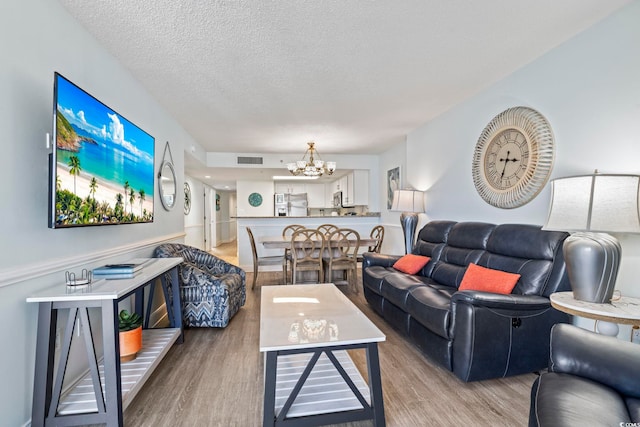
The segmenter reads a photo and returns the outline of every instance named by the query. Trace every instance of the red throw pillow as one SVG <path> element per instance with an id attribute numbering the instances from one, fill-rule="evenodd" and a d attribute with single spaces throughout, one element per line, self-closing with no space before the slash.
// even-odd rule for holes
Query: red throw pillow
<path id="1" fill-rule="evenodd" d="M 471 263 L 468 267 L 458 289 L 459 290 L 473 290 L 504 294 L 510 294 L 521 276 L 520 274 L 506 272 L 487 268 Z"/>
<path id="2" fill-rule="evenodd" d="M 430 257 L 412 254 L 407 254 L 399 259 L 394 263 L 393 268 L 408 274 L 415 274 L 419 272 L 429 261 Z"/>

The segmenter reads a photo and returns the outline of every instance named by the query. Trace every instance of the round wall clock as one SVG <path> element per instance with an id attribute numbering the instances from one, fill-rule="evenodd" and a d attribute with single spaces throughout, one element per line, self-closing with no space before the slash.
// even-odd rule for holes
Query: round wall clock
<path id="1" fill-rule="evenodd" d="M 551 128 L 545 117 L 535 110 L 527 107 L 514 107 L 504 111 L 493 118 L 480 135 L 475 148 L 472 166 L 472 174 L 475 187 L 481 197 L 488 203 L 496 207 L 509 209 L 521 206 L 529 202 L 541 191 L 550 176 L 554 160 L 554 140 Z"/>
<path id="2" fill-rule="evenodd" d="M 258 193 L 254 193 L 249 194 L 248 200 L 250 205 L 254 207 L 257 207 L 261 205 L 263 200 L 262 196 Z"/>
<path id="3" fill-rule="evenodd" d="M 188 182 L 184 182 L 184 215 L 188 215 L 191 209 L 191 201 L 192 199 L 190 186 Z"/>

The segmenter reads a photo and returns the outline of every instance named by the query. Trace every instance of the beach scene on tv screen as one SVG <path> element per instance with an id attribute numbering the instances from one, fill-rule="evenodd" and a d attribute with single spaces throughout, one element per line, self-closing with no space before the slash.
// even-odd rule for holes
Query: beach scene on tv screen
<path id="1" fill-rule="evenodd" d="M 57 75 L 56 128 L 56 184 L 55 219 L 56 227 L 147 222 L 153 221 L 154 167 L 154 138 L 61 76 Z"/>

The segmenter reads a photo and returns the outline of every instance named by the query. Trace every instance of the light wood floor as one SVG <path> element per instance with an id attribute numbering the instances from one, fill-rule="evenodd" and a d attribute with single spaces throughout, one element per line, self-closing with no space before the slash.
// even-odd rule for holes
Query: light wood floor
<path id="1" fill-rule="evenodd" d="M 247 303 L 225 329 L 186 329 L 184 344 L 174 346 L 124 414 L 125 425 L 157 427 L 170 426 L 261 426 L 263 382 L 263 358 L 259 350 L 259 313 L 260 287 L 253 291 L 247 290 Z M 436 426 L 527 426 L 530 392 L 535 375 L 529 374 L 510 378 L 469 383 L 464 383 L 426 358 L 400 334 L 389 326 L 368 307 L 361 290 L 357 296 L 345 290 L 346 295 L 386 334 L 387 340 L 379 346 L 386 422 L 388 427 Z M 278 285 L 281 275 L 274 273 L 259 273 L 258 285 Z M 364 351 L 351 351 L 355 363 L 366 378 L 366 367 Z M 344 427 L 358 427 L 371 426 L 371 421 L 340 424 Z M 251 283 L 251 272 L 246 281 Z"/>
<path id="2" fill-rule="evenodd" d="M 237 246 L 237 241 L 233 241 L 231 242 L 225 243 L 211 249 L 210 253 L 234 265 L 238 265 Z"/>

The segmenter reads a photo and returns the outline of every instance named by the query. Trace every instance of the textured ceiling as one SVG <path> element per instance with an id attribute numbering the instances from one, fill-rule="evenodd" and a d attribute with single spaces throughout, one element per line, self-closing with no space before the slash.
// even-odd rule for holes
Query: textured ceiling
<path id="1" fill-rule="evenodd" d="M 282 153 L 302 152 L 307 140 L 316 140 L 323 153 L 349 154 L 378 153 L 403 140 L 407 133 L 531 61 L 632 0 L 377 0 L 256 0 L 252 1 L 142 0 L 59 0 L 62 5 L 144 85 L 147 89 L 207 152 Z"/>

